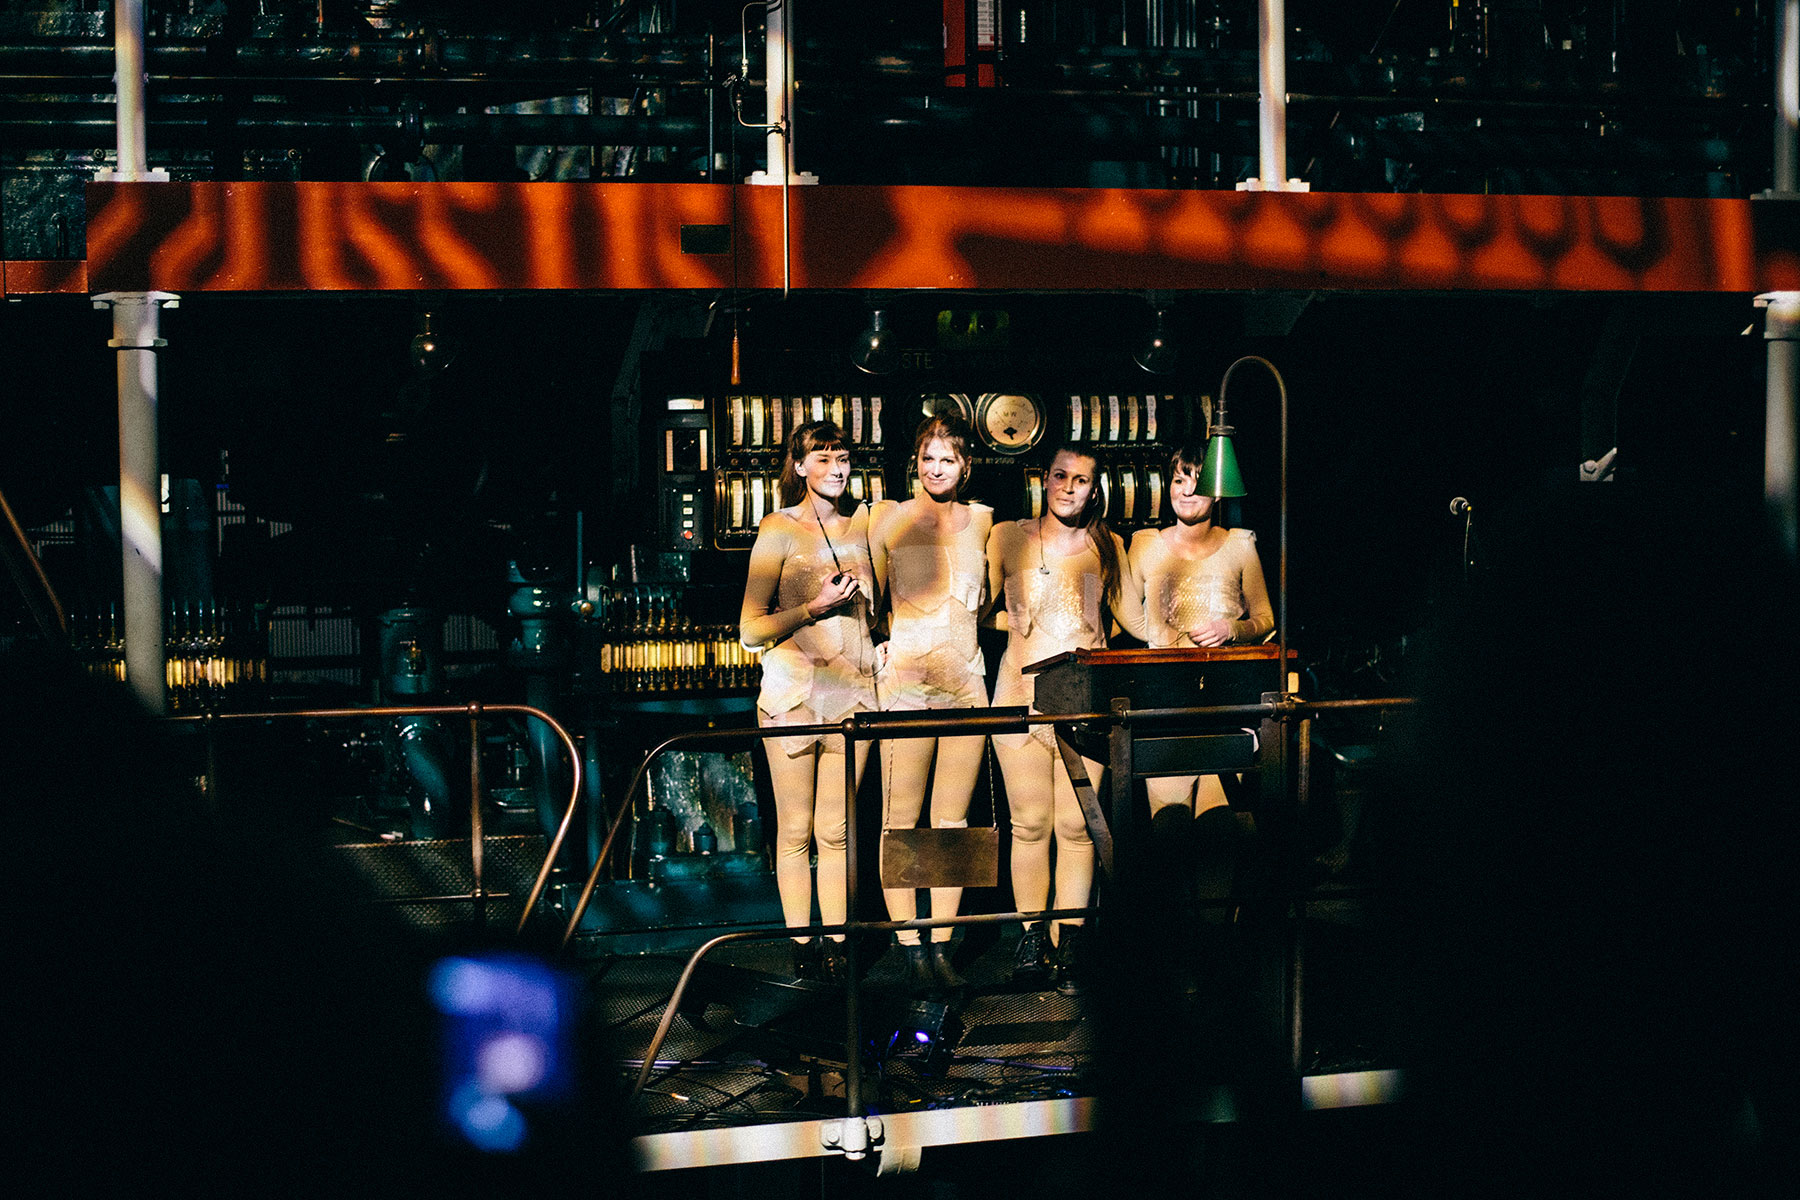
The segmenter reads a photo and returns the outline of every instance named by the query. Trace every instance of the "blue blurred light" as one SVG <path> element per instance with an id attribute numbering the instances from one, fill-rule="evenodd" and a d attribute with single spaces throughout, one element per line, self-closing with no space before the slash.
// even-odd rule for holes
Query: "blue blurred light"
<path id="1" fill-rule="evenodd" d="M 914 1033 L 915 1040 L 922 1045 L 928 1045 L 932 1040 L 931 1035 L 925 1031 L 921 1030 Z"/>
<path id="2" fill-rule="evenodd" d="M 541 1038 L 522 1032 L 500 1032 L 489 1037 L 476 1051 L 476 1073 L 478 1081 L 484 1092 L 495 1095 L 528 1092 L 542 1083 L 548 1074 L 549 1048 Z"/>
<path id="3" fill-rule="evenodd" d="M 452 1115 L 458 1128 L 471 1144 L 482 1151 L 502 1153 L 516 1151 L 522 1145 L 526 1135 L 526 1123 L 522 1114 L 504 1097 L 484 1095 L 473 1089 L 464 1089 L 455 1099 Z"/>

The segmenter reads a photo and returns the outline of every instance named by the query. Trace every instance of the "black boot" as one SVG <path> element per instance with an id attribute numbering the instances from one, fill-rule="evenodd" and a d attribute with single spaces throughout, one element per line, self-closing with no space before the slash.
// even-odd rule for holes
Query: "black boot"
<path id="1" fill-rule="evenodd" d="M 927 948 L 930 966 L 940 987 L 951 990 L 963 988 L 967 983 L 957 972 L 953 965 L 951 955 L 951 946 L 949 942 L 932 941 Z"/>
<path id="2" fill-rule="evenodd" d="M 825 981 L 842 986 L 848 985 L 851 981 L 851 973 L 846 942 L 826 939 L 821 947 L 821 958 Z"/>
<path id="3" fill-rule="evenodd" d="M 910 992 L 916 997 L 937 991 L 942 985 L 933 968 L 929 948 L 921 944 L 901 944 L 905 959 L 905 979 Z"/>
<path id="4" fill-rule="evenodd" d="M 1047 928 L 1041 923 L 1034 926 L 1026 927 L 1016 949 L 1012 979 L 1015 984 L 1041 989 L 1049 983 L 1052 977 L 1050 958 L 1051 947 Z"/>
<path id="5" fill-rule="evenodd" d="M 1056 990 L 1063 995 L 1078 996 L 1084 992 L 1085 950 L 1083 943 L 1086 936 L 1083 926 L 1066 924 L 1061 927 L 1055 958 Z"/>

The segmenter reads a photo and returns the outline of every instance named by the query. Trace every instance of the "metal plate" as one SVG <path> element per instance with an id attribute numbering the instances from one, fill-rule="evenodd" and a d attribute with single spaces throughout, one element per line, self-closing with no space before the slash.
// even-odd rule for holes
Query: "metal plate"
<path id="1" fill-rule="evenodd" d="M 884 888 L 992 887 L 998 884 L 999 837 L 997 827 L 894 829 L 882 832 L 880 870 Z"/>

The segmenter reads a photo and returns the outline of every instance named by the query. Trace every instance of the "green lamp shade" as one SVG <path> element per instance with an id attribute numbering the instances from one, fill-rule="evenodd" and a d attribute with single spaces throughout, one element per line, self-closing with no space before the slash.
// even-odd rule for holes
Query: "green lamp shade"
<path id="1" fill-rule="evenodd" d="M 1205 450 L 1204 461 L 1197 483 L 1197 492 L 1216 498 L 1243 497 L 1246 492 L 1229 431 L 1219 430 L 1210 437 Z"/>

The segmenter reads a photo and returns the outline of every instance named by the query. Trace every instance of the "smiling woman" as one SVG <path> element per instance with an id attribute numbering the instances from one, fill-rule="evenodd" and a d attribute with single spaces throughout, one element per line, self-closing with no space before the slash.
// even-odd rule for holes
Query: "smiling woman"
<path id="1" fill-rule="evenodd" d="M 986 707 L 985 666 L 977 638 L 977 618 L 984 596 L 984 551 L 992 525 L 992 509 L 960 499 L 971 470 L 968 428 L 953 416 L 937 415 L 918 426 L 914 451 L 920 494 L 903 502 L 883 502 L 873 516 L 871 549 L 875 571 L 889 605 L 890 653 L 880 686 L 882 708 L 890 710 Z M 975 736 L 883 740 L 885 828 L 910 830 L 922 813 L 929 791 L 933 829 L 963 828 L 980 766 L 985 739 Z M 950 927 L 935 929 L 929 945 L 922 944 L 917 930 L 898 931 L 914 985 L 928 991 L 962 984 L 949 959 Z M 889 915 L 897 921 L 917 917 L 917 897 L 913 887 L 886 888 Z M 960 888 L 931 888 L 932 917 L 954 916 L 960 901 Z"/>
<path id="2" fill-rule="evenodd" d="M 875 588 L 868 552 L 868 509 L 847 496 L 850 456 L 841 430 L 828 420 L 800 425 L 789 438 L 778 485 L 784 506 L 762 519 L 752 553 L 739 625 L 744 646 L 763 650 L 759 721 L 763 727 L 837 722 L 853 712 L 875 709 L 875 652 L 869 629 L 869 599 Z M 786 923 L 797 930 L 810 924 L 812 901 L 811 851 L 817 843 L 819 915 L 828 926 L 846 920 L 846 815 L 842 737 L 800 734 L 766 740 L 777 819 L 776 880 Z M 839 936 L 822 948 L 816 939 L 797 939 L 796 975 L 842 982 L 847 971 Z M 856 746 L 856 778 L 860 780 L 869 745 Z"/>

